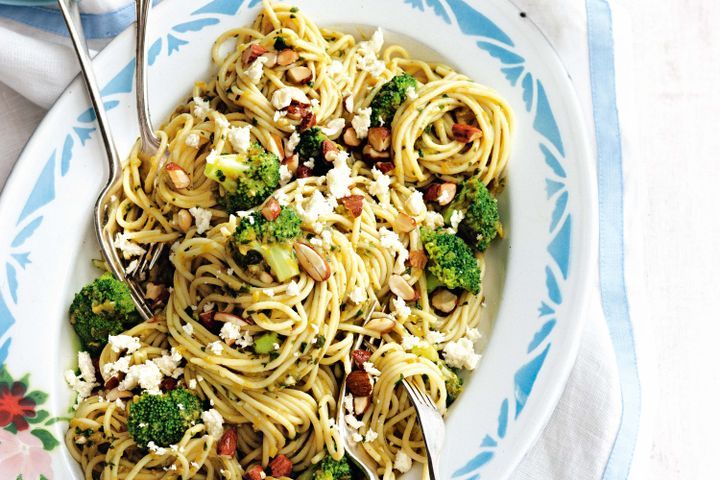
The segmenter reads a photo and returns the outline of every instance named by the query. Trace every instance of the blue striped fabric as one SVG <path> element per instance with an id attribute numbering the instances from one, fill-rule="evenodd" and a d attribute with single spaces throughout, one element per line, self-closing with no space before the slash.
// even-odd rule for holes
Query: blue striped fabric
<path id="1" fill-rule="evenodd" d="M 42 6 L 30 6 L 0 5 L 0 18 L 4 18 L 55 34 L 67 37 L 68 33 L 63 19 L 59 11 L 53 8 Z M 100 14 L 81 14 L 82 23 L 85 35 L 89 39 L 97 39 L 112 38 L 124 30 L 135 18 L 134 2 L 129 1 L 127 5 L 117 10 Z"/>
<path id="2" fill-rule="evenodd" d="M 617 361 L 622 397 L 622 411 L 620 424 L 603 476 L 603 480 L 618 480 L 627 478 L 631 467 L 638 431 L 640 414 L 640 386 L 637 367 L 633 329 L 630 317 L 626 290 L 624 264 L 624 238 L 623 165 L 621 138 L 616 99 L 612 13 L 607 0 L 586 0 L 590 72 L 597 152 L 600 236 L 599 266 L 602 303 Z"/>

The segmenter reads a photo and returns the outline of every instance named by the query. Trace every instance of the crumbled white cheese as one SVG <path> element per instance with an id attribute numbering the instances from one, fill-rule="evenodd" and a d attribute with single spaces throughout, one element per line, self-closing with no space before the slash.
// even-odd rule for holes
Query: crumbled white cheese
<path id="1" fill-rule="evenodd" d="M 197 229 L 197 233 L 201 234 L 210 229 L 210 225 L 212 217 L 212 211 L 199 207 L 190 207 L 189 212 L 194 218 Z"/>
<path id="2" fill-rule="evenodd" d="M 407 99 L 412 100 L 418 99 L 418 95 L 415 88 L 411 86 L 407 88 L 406 93 Z"/>
<path id="3" fill-rule="evenodd" d="M 130 354 L 136 351 L 141 348 L 140 339 L 136 337 L 120 334 L 122 335 L 109 336 L 108 340 L 111 347 L 114 352 L 118 353 L 123 350 L 127 350 L 127 353 Z"/>
<path id="4" fill-rule="evenodd" d="M 103 366 L 103 373 L 105 377 L 111 377 L 119 373 L 126 373 L 130 367 L 131 356 L 124 356 L 113 362 L 105 363 Z"/>
<path id="5" fill-rule="evenodd" d="M 402 473 L 407 473 L 412 467 L 412 460 L 410 456 L 406 454 L 403 450 L 399 450 L 396 455 L 393 467 L 396 471 L 397 470 Z"/>
<path id="6" fill-rule="evenodd" d="M 247 125 L 242 127 L 231 127 L 228 131 L 228 138 L 231 144 L 236 152 L 243 152 L 247 151 L 251 144 L 251 125 Z"/>
<path id="7" fill-rule="evenodd" d="M 215 118 L 215 123 L 223 129 L 227 128 L 229 126 L 229 122 L 226 117 L 219 113 L 216 113 Z"/>
<path id="8" fill-rule="evenodd" d="M 281 110 L 277 110 L 274 112 L 273 119 L 276 124 L 280 119 L 285 117 L 287 115 L 287 111 Z"/>
<path id="9" fill-rule="evenodd" d="M 192 324 L 186 323 L 186 324 L 182 326 L 183 331 L 188 335 L 192 335 L 194 330 L 194 328 Z"/>
<path id="10" fill-rule="evenodd" d="M 197 380 L 193 378 L 194 379 L 190 379 L 188 383 L 188 387 L 191 389 L 193 389 L 197 388 Z"/>
<path id="11" fill-rule="evenodd" d="M 219 156 L 218 150 L 212 149 L 207 155 L 205 159 L 206 163 L 211 165 L 216 163 Z"/>
<path id="12" fill-rule="evenodd" d="M 482 338 L 482 333 L 476 328 L 469 328 L 466 333 L 466 337 L 473 343 L 477 341 L 481 338 Z"/>
<path id="13" fill-rule="evenodd" d="M 265 288 L 267 289 L 262 289 L 262 293 L 267 296 L 271 298 L 275 296 L 275 294 L 274 289 L 270 288 Z"/>
<path id="14" fill-rule="evenodd" d="M 416 190 L 411 193 L 406 202 L 406 206 L 410 214 L 415 215 L 419 215 L 426 211 L 427 209 L 424 201 L 422 192 Z"/>
<path id="15" fill-rule="evenodd" d="M 411 335 L 405 335 L 402 339 L 402 345 L 403 349 L 408 351 L 413 349 L 414 347 L 419 345 L 420 344 L 420 340 L 417 336 Z"/>
<path id="16" fill-rule="evenodd" d="M 263 76 L 263 70 L 264 64 L 268 61 L 268 57 L 261 57 L 256 58 L 254 62 L 244 72 L 253 84 L 258 84 Z"/>
<path id="17" fill-rule="evenodd" d="M 306 221 L 308 223 L 315 223 L 320 217 L 324 217 L 332 214 L 337 203 L 328 201 L 319 190 L 315 190 L 312 195 L 307 205 L 299 212 Z"/>
<path id="18" fill-rule="evenodd" d="M 442 215 L 436 212 L 428 211 L 425 218 L 425 222 L 426 226 L 432 229 L 443 226 L 444 224 L 444 219 Z"/>
<path id="19" fill-rule="evenodd" d="M 366 291 L 363 287 L 357 287 L 352 290 L 349 296 L 350 300 L 354 302 L 355 304 L 359 304 L 367 300 L 367 296 Z"/>
<path id="20" fill-rule="evenodd" d="M 382 372 L 376 368 L 372 362 L 367 361 L 363 363 L 363 369 L 368 373 L 371 375 L 375 376 L 379 376 Z"/>
<path id="21" fill-rule="evenodd" d="M 471 370 L 475 369 L 480 359 L 480 355 L 475 353 L 473 343 L 467 338 L 460 338 L 459 340 L 448 343 L 443 350 L 445 359 L 448 366 L 453 367 L 467 369 Z"/>
<path id="22" fill-rule="evenodd" d="M 393 231 L 388 229 L 385 227 L 381 227 L 379 231 L 380 237 L 380 245 L 398 256 L 394 267 L 394 273 L 402 273 L 405 269 L 405 263 L 409 257 L 409 253 L 408 251 L 400 240 L 398 234 Z"/>
<path id="23" fill-rule="evenodd" d="M 204 304 L 203 308 L 203 312 L 209 312 L 214 310 L 216 306 L 214 302 L 208 302 Z M 232 268 L 231 268 L 229 269 L 228 270 L 228 275 L 232 275 Z"/>
<path id="24" fill-rule="evenodd" d="M 286 290 L 286 294 L 290 296 L 298 296 L 300 293 L 300 288 L 298 284 L 295 280 L 291 280 L 287 286 Z"/>
<path id="25" fill-rule="evenodd" d="M 154 359 L 153 360 L 163 375 L 172 377 L 173 378 L 178 378 L 183 373 L 183 369 L 179 366 L 183 358 L 176 348 L 172 347 L 170 352 Z"/>
<path id="26" fill-rule="evenodd" d="M 297 383 L 296 380 L 292 375 L 288 375 L 285 380 L 284 383 L 286 386 L 292 386 L 296 384 Z"/>
<path id="27" fill-rule="evenodd" d="M 376 57 L 382 48 L 384 41 L 382 31 L 379 27 L 373 34 L 369 41 L 359 43 L 356 55 L 355 54 L 357 68 L 368 72 L 374 77 L 378 77 L 384 73 L 386 66 L 384 62 Z"/>
<path id="28" fill-rule="evenodd" d="M 408 307 L 403 299 L 398 297 L 393 299 L 392 302 L 394 310 L 398 318 L 402 320 L 406 319 L 410 315 L 411 311 L 410 307 Z"/>
<path id="29" fill-rule="evenodd" d="M 291 173 L 287 165 L 283 164 L 281 164 L 279 169 L 280 177 L 280 183 L 281 185 L 285 185 L 291 181 L 293 176 L 292 171 Z"/>
<path id="30" fill-rule="evenodd" d="M 453 233 L 457 232 L 457 230 L 459 225 L 462 221 L 464 219 L 465 215 L 462 211 L 458 210 L 453 210 L 451 216 L 450 221 L 452 232 Z"/>
<path id="31" fill-rule="evenodd" d="M 320 130 L 327 136 L 333 138 L 340 134 L 345 126 L 345 119 L 341 118 L 337 118 L 328 122 L 325 127 L 320 127 Z"/>
<path id="32" fill-rule="evenodd" d="M 286 193 L 282 191 L 277 191 L 274 196 L 275 198 L 281 206 L 285 206 L 289 205 L 290 201 L 289 197 Z"/>
<path id="33" fill-rule="evenodd" d="M 382 48 L 384 41 L 384 36 L 381 28 L 379 27 L 373 33 L 369 42 L 375 52 L 379 53 Z"/>
<path id="34" fill-rule="evenodd" d="M 200 120 L 204 120 L 207 116 L 211 108 L 209 101 L 208 101 L 196 96 L 197 97 L 193 97 L 193 101 L 194 105 L 192 112 L 194 116 Z"/>
<path id="35" fill-rule="evenodd" d="M 371 443 L 375 441 L 378 437 L 378 435 L 374 430 L 370 429 L 368 429 L 365 435 L 364 443 Z"/>
<path id="36" fill-rule="evenodd" d="M 224 340 L 229 340 L 234 341 L 241 337 L 241 333 L 239 325 L 232 322 L 225 322 L 222 327 L 219 334 L 220 338 Z"/>
<path id="37" fill-rule="evenodd" d="M 185 140 L 185 144 L 189 147 L 193 148 L 197 148 L 199 147 L 200 137 L 197 133 L 191 133 L 186 136 Z"/>
<path id="38" fill-rule="evenodd" d="M 426 336 L 427 341 L 431 343 L 432 344 L 437 344 L 442 342 L 445 340 L 445 336 L 443 333 L 433 330 L 429 330 Z"/>
<path id="39" fill-rule="evenodd" d="M 307 166 L 311 170 L 315 168 L 315 159 L 311 157 L 310 159 L 305 162 L 305 166 Z"/>
<path id="40" fill-rule="evenodd" d="M 452 195 L 448 189 L 443 189 L 440 195 L 439 197 L 438 195 L 437 201 L 439 204 L 444 205 L 448 203 L 452 200 Z"/>
<path id="41" fill-rule="evenodd" d="M 143 255 L 146 251 L 145 249 L 132 241 L 128 239 L 126 232 L 120 233 L 118 232 L 116 235 L 113 243 L 115 248 L 121 251 L 125 259 L 128 259 L 133 256 L 138 256 Z"/>
<path id="42" fill-rule="evenodd" d="M 375 180 L 375 181 L 371 183 L 368 189 L 369 193 L 379 198 L 384 197 L 389 191 L 389 186 L 392 181 L 391 177 L 384 174 L 379 170 L 373 166 L 371 172 Z"/>
<path id="43" fill-rule="evenodd" d="M 216 440 L 220 439 L 223 433 L 223 419 L 219 412 L 214 409 L 210 409 L 210 410 L 203 412 L 201 416 L 202 420 L 205 425 L 208 434 Z"/>
<path id="44" fill-rule="evenodd" d="M 80 377 L 83 381 L 91 383 L 95 383 L 96 378 L 96 374 L 94 366 L 91 358 L 88 352 L 80 351 L 78 354 L 78 365 L 80 372 Z"/>
<path id="45" fill-rule="evenodd" d="M 353 398 L 352 394 L 347 394 L 343 399 L 343 404 L 348 414 L 353 415 L 354 413 L 354 407 Z"/>
<path id="46" fill-rule="evenodd" d="M 347 425 L 353 429 L 357 430 L 364 426 L 364 422 L 363 422 L 359 420 L 353 415 L 346 415 L 345 418 Z"/>
<path id="47" fill-rule="evenodd" d="M 350 187 L 353 183 L 352 176 L 352 171 L 347 162 L 348 153 L 344 151 L 337 153 L 334 163 L 334 168 L 329 171 L 326 176 L 327 184 L 330 195 L 335 198 L 339 199 L 350 195 Z"/>
<path id="48" fill-rule="evenodd" d="M 283 87 L 274 91 L 271 99 L 271 103 L 276 110 L 281 110 L 287 108 L 292 102 L 294 100 L 299 103 L 306 105 L 310 104 L 310 101 L 306 95 L 301 89 L 294 87 Z"/>
<path id="49" fill-rule="evenodd" d="M 273 349 L 276 350 L 276 351 L 280 349 L 280 344 L 278 343 L 274 343 L 273 345 Z"/>
<path id="50" fill-rule="evenodd" d="M 372 111 L 371 106 L 366 108 L 359 108 L 356 113 L 352 118 L 351 123 L 359 139 L 362 139 L 367 137 L 371 122 L 370 118 Z"/>
<path id="51" fill-rule="evenodd" d="M 128 275 L 132 274 L 137 268 L 139 264 L 139 259 L 135 259 L 129 263 L 125 269 L 125 273 Z"/>
<path id="52" fill-rule="evenodd" d="M 299 143 L 300 141 L 300 136 L 297 132 L 293 132 L 289 138 L 286 145 L 286 155 L 290 156 L 294 153 L 295 149 Z"/>
<path id="53" fill-rule="evenodd" d="M 93 390 L 96 385 L 94 382 L 84 382 L 81 378 L 76 376 L 73 370 L 67 370 L 65 373 L 65 379 L 68 385 L 76 392 L 77 396 L 76 405 L 75 403 L 74 408 L 77 408 L 80 402 L 91 395 Z"/>
<path id="54" fill-rule="evenodd" d="M 326 71 L 329 76 L 335 76 L 340 73 L 344 70 L 344 67 L 343 63 L 338 60 L 333 60 L 329 66 L 328 66 Z"/>
<path id="55" fill-rule="evenodd" d="M 223 343 L 219 341 L 215 341 L 210 343 L 207 345 L 207 350 L 211 351 L 214 355 L 221 355 L 223 351 L 222 344 Z"/>
<path id="56" fill-rule="evenodd" d="M 148 360 L 143 364 L 133 365 L 129 368 L 125 377 L 118 387 L 119 391 L 127 391 L 132 390 L 139 385 L 143 389 L 152 394 L 160 394 L 160 386 L 163 376 L 158 366 L 153 362 Z"/>
<path id="57" fill-rule="evenodd" d="M 163 447 L 158 446 L 154 441 L 150 441 L 147 445 L 148 450 L 158 455 L 165 455 L 167 451 L 167 449 Z"/>

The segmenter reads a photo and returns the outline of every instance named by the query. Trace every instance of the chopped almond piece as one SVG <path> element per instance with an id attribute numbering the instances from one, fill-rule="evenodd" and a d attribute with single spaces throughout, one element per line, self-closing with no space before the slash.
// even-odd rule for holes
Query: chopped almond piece
<path id="1" fill-rule="evenodd" d="M 370 397 L 366 396 L 362 397 L 353 397 L 353 409 L 355 415 L 363 415 L 367 411 L 370 406 L 371 402 L 370 401 Z"/>
<path id="2" fill-rule="evenodd" d="M 281 211 L 281 206 L 279 202 L 274 197 L 270 197 L 266 202 L 262 208 L 261 212 L 264 218 L 269 221 L 273 221 L 280 215 Z"/>
<path id="3" fill-rule="evenodd" d="M 244 66 L 247 66 L 254 62 L 259 57 L 268 52 L 266 48 L 261 45 L 255 43 L 250 45 L 243 51 L 242 56 L 242 62 Z"/>
<path id="4" fill-rule="evenodd" d="M 312 169 L 306 165 L 304 164 L 298 166 L 296 172 L 296 177 L 300 179 L 301 178 L 306 178 L 312 176 Z"/>
<path id="5" fill-rule="evenodd" d="M 237 433 L 236 428 L 232 427 L 225 430 L 223 434 L 219 440 L 217 446 L 217 454 L 221 456 L 226 456 L 233 457 L 236 455 L 237 445 Z"/>
<path id="6" fill-rule="evenodd" d="M 410 250 L 409 255 L 408 261 L 412 268 L 424 269 L 427 263 L 428 259 L 424 251 L 422 250 Z"/>
<path id="7" fill-rule="evenodd" d="M 290 82 L 297 84 L 304 84 L 309 83 L 312 79 L 313 75 L 311 70 L 307 67 L 303 66 L 296 66 L 287 70 L 287 77 Z"/>
<path id="8" fill-rule="evenodd" d="M 270 470 L 272 477 L 276 478 L 289 476 L 292 472 L 293 465 L 291 461 L 284 455 L 280 454 L 271 461 L 268 466 Z"/>
<path id="9" fill-rule="evenodd" d="M 267 477 L 261 465 L 254 465 L 247 470 L 246 469 L 245 478 L 247 480 L 263 480 Z"/>
<path id="10" fill-rule="evenodd" d="M 390 146 L 391 137 L 389 128 L 384 127 L 374 127 L 369 129 L 368 134 L 368 142 L 372 147 L 374 149 L 379 152 L 383 152 L 387 150 Z"/>
<path id="11" fill-rule="evenodd" d="M 283 50 L 277 54 L 277 64 L 281 66 L 287 66 L 295 62 L 299 59 L 299 54 L 295 51 L 289 48 Z"/>
<path id="12" fill-rule="evenodd" d="M 339 150 L 337 145 L 332 140 L 326 139 L 322 143 L 322 152 L 325 160 L 329 162 L 333 162 L 337 156 Z"/>
<path id="13" fill-rule="evenodd" d="M 382 160 L 389 159 L 390 157 L 390 153 L 386 151 L 384 152 L 380 152 L 376 150 L 368 143 L 363 149 L 363 155 L 365 159 L 370 161 L 375 162 Z"/>
<path id="14" fill-rule="evenodd" d="M 343 140 L 347 146 L 351 147 L 355 147 L 360 146 L 361 142 L 357 135 L 356 131 L 352 127 L 348 127 L 343 134 Z"/>
<path id="15" fill-rule="evenodd" d="M 453 183 L 448 182 L 440 184 L 432 184 L 424 194 L 424 199 L 426 202 L 431 201 L 437 201 L 440 205 L 444 206 L 450 203 L 455 197 L 457 189 L 457 185 Z"/>
<path id="16" fill-rule="evenodd" d="M 361 349 L 357 349 L 352 351 L 351 355 L 353 362 L 357 368 L 362 369 L 365 362 L 369 360 L 371 356 L 371 352 Z"/>
<path id="17" fill-rule="evenodd" d="M 340 199 L 341 203 L 348 209 L 354 218 L 358 218 L 362 213 L 364 196 L 360 195 L 350 195 Z"/>
<path id="18" fill-rule="evenodd" d="M 463 124 L 454 124 L 452 127 L 452 132 L 455 140 L 459 142 L 467 144 L 473 141 L 482 137 L 482 131 L 478 128 L 469 125 Z"/>
<path id="19" fill-rule="evenodd" d="M 311 128 L 316 125 L 317 122 L 315 114 L 308 110 L 306 110 L 302 117 L 299 126 L 298 124 L 298 129 L 302 132 Z"/>
<path id="20" fill-rule="evenodd" d="M 347 388 L 353 396 L 362 397 L 368 396 L 372 393 L 373 387 L 369 372 L 357 370 L 352 372 L 347 376 L 346 383 Z"/>
<path id="21" fill-rule="evenodd" d="M 266 62 L 264 63 L 264 67 L 268 68 L 272 68 L 276 66 L 277 64 L 278 56 L 277 52 L 271 52 L 269 51 L 260 56 L 266 59 Z"/>
<path id="22" fill-rule="evenodd" d="M 377 162 L 374 166 L 384 174 L 386 174 L 393 170 L 394 170 L 395 166 L 393 162 Z"/>
<path id="23" fill-rule="evenodd" d="M 413 231 L 417 225 L 416 220 L 412 217 L 406 214 L 401 212 L 399 213 L 394 222 L 394 229 L 399 232 L 406 233 Z"/>
<path id="24" fill-rule="evenodd" d="M 177 164 L 173 162 L 169 162 L 165 167 L 172 182 L 176 189 L 182 189 L 186 188 L 190 186 L 191 182 L 190 178 L 183 168 Z"/>

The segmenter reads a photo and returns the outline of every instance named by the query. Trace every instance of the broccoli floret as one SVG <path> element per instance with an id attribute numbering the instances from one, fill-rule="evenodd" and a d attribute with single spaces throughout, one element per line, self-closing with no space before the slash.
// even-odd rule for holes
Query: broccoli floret
<path id="1" fill-rule="evenodd" d="M 280 163 L 276 155 L 267 151 L 258 143 L 253 143 L 246 153 L 218 155 L 213 161 L 207 163 L 205 169 L 205 175 L 223 186 L 225 193 L 220 202 L 228 213 L 250 209 L 262 203 L 278 187 L 280 179 Z"/>
<path id="2" fill-rule="evenodd" d="M 83 349 L 94 355 L 98 355 L 108 341 L 108 336 L 118 334 L 140 322 L 141 318 L 134 305 L 129 288 L 126 284 L 114 278 L 110 273 L 106 273 L 81 289 L 75 296 L 69 310 L 70 321 L 80 339 Z"/>
<path id="3" fill-rule="evenodd" d="M 299 162 L 303 163 L 311 159 L 315 159 L 316 165 L 324 160 L 322 149 L 322 142 L 328 138 L 322 133 L 319 127 L 313 127 L 304 131 L 300 135 L 300 139 L 295 150 L 299 157 Z"/>
<path id="4" fill-rule="evenodd" d="M 280 343 L 279 335 L 275 332 L 269 332 L 254 338 L 254 350 L 256 354 L 269 354 L 275 350 L 275 345 Z"/>
<path id="5" fill-rule="evenodd" d="M 291 241 L 300 235 L 300 228 L 301 220 L 294 209 L 283 206 L 276 220 L 269 221 L 259 212 L 254 212 L 240 221 L 233 236 L 233 240 L 237 250 L 239 263 L 244 266 L 258 263 L 260 259 L 257 254 L 261 256 L 269 266 L 279 281 L 283 282 L 299 274 L 298 264 L 293 250 Z"/>
<path id="6" fill-rule="evenodd" d="M 428 270 L 450 289 L 461 288 L 475 294 L 479 293 L 481 280 L 480 269 L 470 247 L 460 238 L 443 229 L 432 230 L 422 227 L 421 232 L 421 238 L 428 256 Z"/>
<path id="7" fill-rule="evenodd" d="M 351 480 L 351 469 L 346 457 L 344 456 L 339 460 L 334 460 L 330 455 L 326 455 L 320 463 L 312 476 L 312 480 Z"/>
<path id="8" fill-rule="evenodd" d="M 403 73 L 394 77 L 388 82 L 384 84 L 373 99 L 370 105 L 372 109 L 371 116 L 371 127 L 377 127 L 386 124 L 392 123 L 396 111 L 407 98 L 407 92 L 410 87 L 416 88 L 417 84 L 416 79 L 411 75 L 407 73 Z"/>
<path id="9" fill-rule="evenodd" d="M 164 394 L 155 395 L 144 393 L 129 405 L 128 430 L 139 447 L 146 448 L 151 441 L 157 446 L 166 447 L 176 443 L 181 440 L 187 429 L 196 423 L 201 416 L 202 404 L 198 397 L 184 388 L 177 388 Z"/>
<path id="10" fill-rule="evenodd" d="M 500 222 L 497 201 L 477 177 L 473 177 L 464 183 L 459 193 L 444 211 L 445 222 L 449 223 L 454 211 L 458 210 L 463 212 L 465 216 L 458 226 L 458 234 L 471 246 L 480 252 L 484 251 L 497 234 L 500 226 Z"/>
<path id="11" fill-rule="evenodd" d="M 462 392 L 464 388 L 462 379 L 459 375 L 459 370 L 454 368 L 450 368 L 441 360 L 437 362 L 445 382 L 447 394 L 446 405 L 449 406 L 455 401 Z"/>

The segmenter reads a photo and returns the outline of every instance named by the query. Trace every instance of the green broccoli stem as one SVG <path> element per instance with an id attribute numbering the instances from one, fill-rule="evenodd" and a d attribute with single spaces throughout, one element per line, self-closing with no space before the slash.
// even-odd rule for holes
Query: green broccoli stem
<path id="1" fill-rule="evenodd" d="M 292 247 L 289 243 L 285 244 L 276 243 L 268 245 L 259 245 L 257 249 L 261 254 L 266 263 L 268 264 L 279 282 L 284 282 L 295 276 L 299 275 L 299 266 Z"/>

